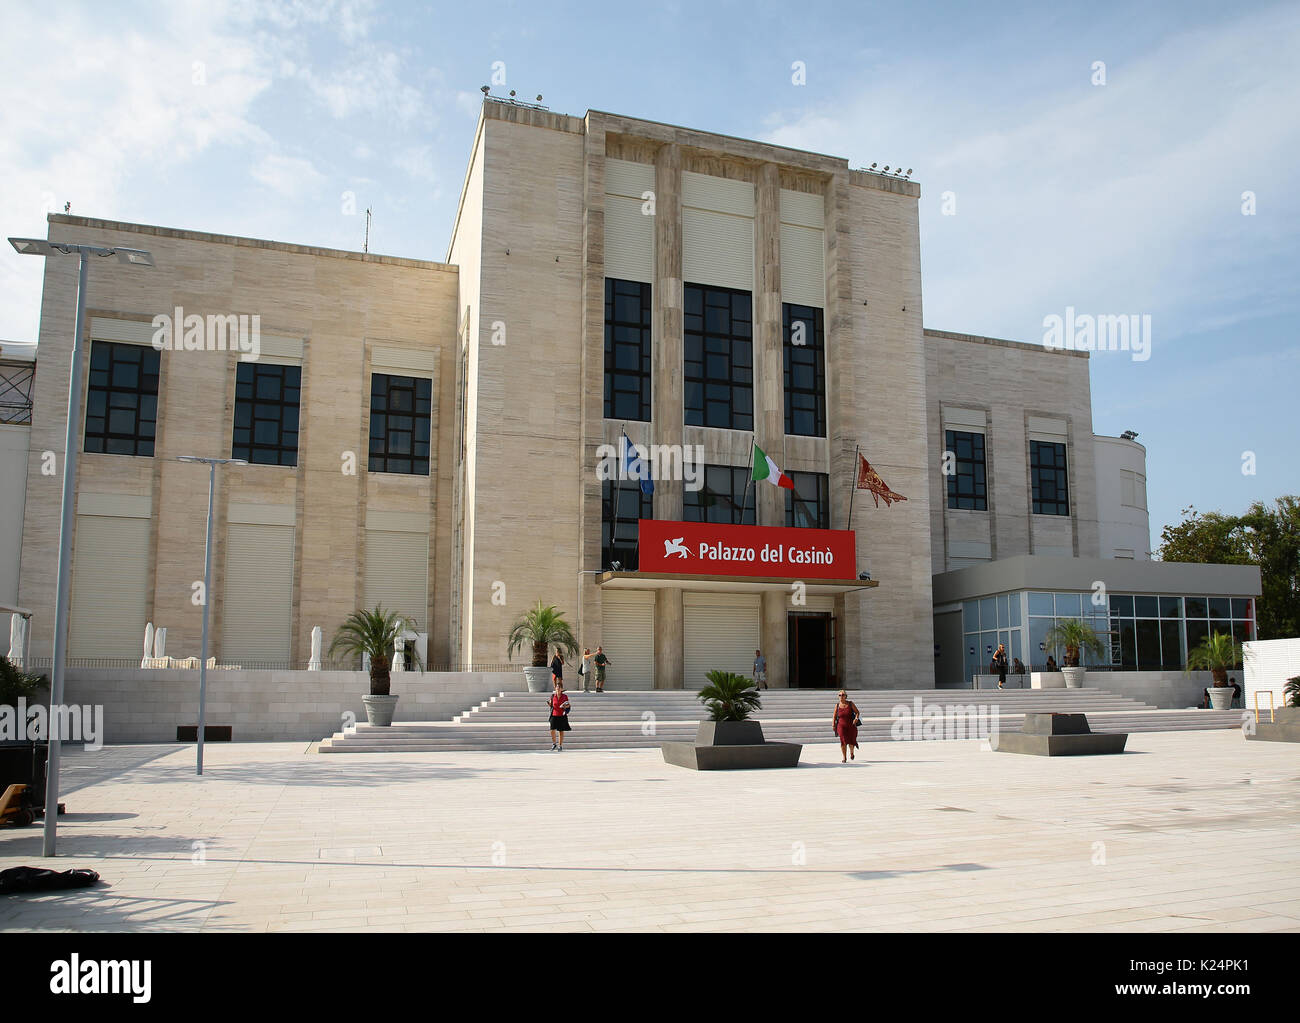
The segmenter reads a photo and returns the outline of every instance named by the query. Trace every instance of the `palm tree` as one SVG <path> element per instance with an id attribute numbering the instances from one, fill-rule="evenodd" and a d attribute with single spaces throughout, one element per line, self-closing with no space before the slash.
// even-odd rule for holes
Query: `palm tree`
<path id="1" fill-rule="evenodd" d="M 753 712 L 761 708 L 760 698 L 751 678 L 721 670 L 713 670 L 706 673 L 709 683 L 698 693 L 698 699 L 706 705 L 711 720 L 715 722 L 747 720 Z"/>
<path id="2" fill-rule="evenodd" d="M 0 706 L 16 706 L 19 698 L 26 698 L 30 703 L 37 692 L 47 687 L 47 680 L 46 676 L 27 673 L 21 670 L 5 657 L 0 654 Z"/>
<path id="3" fill-rule="evenodd" d="M 511 628 L 508 638 L 508 657 L 512 658 L 519 648 L 526 645 L 532 645 L 532 667 L 544 667 L 548 662 L 547 654 L 550 646 L 555 646 L 568 660 L 576 656 L 578 644 L 563 614 L 553 606 L 546 606 L 540 599 L 536 606 L 527 611 Z"/>
<path id="4" fill-rule="evenodd" d="M 1292 707 L 1300 707 L 1300 675 L 1287 680 L 1284 686 L 1285 705 Z"/>
<path id="5" fill-rule="evenodd" d="M 397 638 L 406 630 L 406 621 L 394 612 L 385 612 L 381 604 L 370 610 L 356 610 L 338 627 L 327 653 L 332 658 L 337 652 L 370 657 L 370 696 L 390 696 L 390 673 L 391 661 Z M 416 648 L 409 646 L 404 654 L 417 670 L 424 671 Z"/>
<path id="6" fill-rule="evenodd" d="M 1043 638 L 1046 648 L 1061 647 L 1065 648 L 1064 667 L 1078 667 L 1081 651 L 1085 651 L 1099 658 L 1105 656 L 1106 648 L 1095 630 L 1084 621 L 1077 619 L 1059 619 Z"/>
<path id="7" fill-rule="evenodd" d="M 1231 635 L 1226 633 L 1215 633 L 1205 638 L 1198 646 L 1188 652 L 1186 670 L 1211 670 L 1215 687 L 1227 687 L 1227 671 L 1238 666 L 1241 662 L 1240 649 Z"/>

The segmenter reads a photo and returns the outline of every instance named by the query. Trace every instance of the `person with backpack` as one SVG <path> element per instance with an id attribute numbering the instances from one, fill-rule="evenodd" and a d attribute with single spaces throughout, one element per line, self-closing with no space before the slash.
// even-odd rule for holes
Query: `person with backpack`
<path id="1" fill-rule="evenodd" d="M 554 684 L 554 690 L 549 701 L 549 722 L 553 751 L 563 751 L 564 733 L 571 730 L 568 719 L 570 708 L 570 703 L 564 691 L 562 679 L 556 678 Z"/>

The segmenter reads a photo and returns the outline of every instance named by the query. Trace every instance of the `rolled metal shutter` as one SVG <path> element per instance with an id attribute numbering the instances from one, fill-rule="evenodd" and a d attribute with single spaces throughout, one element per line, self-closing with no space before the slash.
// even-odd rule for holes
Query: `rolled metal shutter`
<path id="1" fill-rule="evenodd" d="M 605 232 L 605 277 L 653 284 L 654 278 L 654 216 L 643 213 L 646 192 L 654 193 L 656 169 L 652 166 L 609 158 L 606 163 Z"/>
<path id="2" fill-rule="evenodd" d="M 607 688 L 613 690 L 646 690 L 654 688 L 654 593 L 649 591 L 601 591 L 602 615 L 601 645 L 612 663 L 608 671 Z M 578 683 L 568 681 L 569 686 L 577 687 Z M 586 641 L 579 637 L 580 644 Z"/>
<path id="3" fill-rule="evenodd" d="M 388 611 L 392 611 L 416 622 L 418 627 L 414 631 L 429 632 L 427 589 L 428 567 L 428 536 L 422 533 L 366 529 L 364 589 L 364 607 L 370 610 L 380 604 Z"/>
<path id="4" fill-rule="evenodd" d="M 822 231 L 794 225 L 780 224 L 781 253 L 780 258 L 782 302 L 825 308 L 824 235 Z"/>
<path id="5" fill-rule="evenodd" d="M 761 648 L 761 596 L 756 594 L 685 593 L 684 598 L 684 689 L 697 691 L 707 683 L 707 672 L 714 669 L 724 670 L 747 676 L 752 672 L 755 649 Z"/>
<path id="6" fill-rule="evenodd" d="M 295 531 L 293 526 L 231 522 L 227 529 L 225 588 L 222 612 L 221 660 L 231 665 L 263 662 L 286 663 L 291 659 L 292 609 Z"/>
<path id="7" fill-rule="evenodd" d="M 690 172 L 682 172 L 682 214 L 683 282 L 754 291 L 754 227 L 755 191 L 752 183 L 721 178 Z"/>
<path id="8" fill-rule="evenodd" d="M 150 518 L 77 515 L 69 626 L 68 656 L 74 658 L 142 657 L 148 603 Z"/>

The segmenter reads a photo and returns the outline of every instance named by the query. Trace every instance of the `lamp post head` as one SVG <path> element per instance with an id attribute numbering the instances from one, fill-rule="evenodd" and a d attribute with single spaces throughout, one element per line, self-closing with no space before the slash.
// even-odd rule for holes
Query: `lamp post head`
<path id="1" fill-rule="evenodd" d="M 119 262 L 128 265 L 151 267 L 155 266 L 152 254 L 146 250 L 123 247 L 108 247 L 71 243 L 54 242 L 46 239 L 20 238 L 8 238 L 16 253 L 49 257 L 59 255 L 88 254 L 103 257 L 116 256 Z"/>

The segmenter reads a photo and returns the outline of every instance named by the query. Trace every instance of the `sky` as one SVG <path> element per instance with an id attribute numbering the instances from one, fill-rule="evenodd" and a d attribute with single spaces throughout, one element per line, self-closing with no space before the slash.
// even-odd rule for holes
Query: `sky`
<path id="1" fill-rule="evenodd" d="M 842 156 L 853 166 L 903 166 L 919 184 L 925 326 L 1039 343 L 1052 316 L 1143 316 L 1143 351 L 1095 350 L 1090 361 L 1095 433 L 1135 432 L 1146 447 L 1152 546 L 1186 506 L 1231 513 L 1300 489 L 1300 350 L 1295 331 L 1300 302 L 1300 5 L 1214 2 L 1053 4 L 708 2 L 432 5 L 365 0 L 203 0 L 199 2 L 7 3 L 0 52 L 0 227 L 5 235 L 43 236 L 48 211 L 109 219 L 360 250 L 369 206 L 371 252 L 444 260 L 485 84 L 576 116 L 595 109 Z M 33 341 L 39 322 L 41 262 L 0 251 L 0 340 Z"/>

